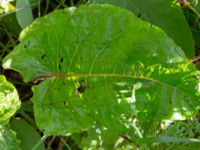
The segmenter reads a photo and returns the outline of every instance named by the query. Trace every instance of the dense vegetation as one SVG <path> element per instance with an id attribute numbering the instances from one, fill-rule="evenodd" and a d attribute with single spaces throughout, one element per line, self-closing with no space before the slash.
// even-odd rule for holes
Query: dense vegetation
<path id="1" fill-rule="evenodd" d="M 200 74 L 199 70 L 200 28 L 200 5 L 198 1 L 150 0 L 65 0 L 52 1 L 48 0 L 1 0 L 0 5 L 0 60 L 1 64 L 0 73 L 0 149 L 10 150 L 17 149 L 25 150 L 30 149 L 36 150 L 51 149 L 137 149 L 141 150 L 156 149 L 185 149 L 198 150 L 200 146 Z"/>

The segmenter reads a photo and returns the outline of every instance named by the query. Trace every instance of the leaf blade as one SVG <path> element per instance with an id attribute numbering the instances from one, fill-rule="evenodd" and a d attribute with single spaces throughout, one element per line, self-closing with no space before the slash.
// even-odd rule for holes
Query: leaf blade
<path id="1" fill-rule="evenodd" d="M 190 116 L 199 109 L 198 78 L 198 74 L 193 66 L 189 64 L 187 58 L 178 46 L 160 29 L 146 22 L 142 21 L 126 10 L 108 5 L 92 5 L 88 6 L 82 6 L 73 11 L 68 9 L 56 11 L 42 18 L 37 19 L 34 23 L 23 31 L 20 38 L 21 42 L 4 60 L 4 67 L 19 70 L 27 81 L 44 79 L 42 83 L 33 87 L 34 93 L 33 101 L 36 121 L 40 129 L 44 131 L 46 135 L 69 135 L 75 132 L 81 132 L 90 130 L 94 125 L 99 125 L 101 130 L 110 130 L 114 133 L 116 133 L 115 138 L 126 133 L 130 133 L 132 137 L 137 137 L 133 125 L 137 124 L 139 130 L 143 131 L 143 136 L 155 136 L 156 132 L 148 131 L 144 125 L 146 122 L 147 128 L 154 124 L 158 125 L 160 121 L 170 118 L 177 111 L 186 116 Z M 136 124 L 133 119 L 137 120 Z M 173 96 L 174 92 L 177 96 Z"/>
<path id="2" fill-rule="evenodd" d="M 176 43 L 178 45 L 182 48 L 185 53 L 187 57 L 191 58 L 194 57 L 195 53 L 194 40 L 191 32 L 181 9 L 178 3 L 173 1 L 173 0 L 162 1 L 158 0 L 150 0 L 152 1 L 144 0 L 126 0 L 122 1 L 118 0 L 93 0 L 92 3 L 97 3 L 104 4 L 106 3 L 128 9 L 140 18 L 149 22 L 154 25 L 158 26 L 164 30 Z"/>

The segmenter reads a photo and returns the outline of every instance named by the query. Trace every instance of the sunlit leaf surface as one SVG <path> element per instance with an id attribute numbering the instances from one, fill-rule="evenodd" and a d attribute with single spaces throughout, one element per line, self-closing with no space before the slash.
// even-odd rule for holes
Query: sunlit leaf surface
<path id="1" fill-rule="evenodd" d="M 188 57 L 191 58 L 195 55 L 194 41 L 189 27 L 186 21 L 182 11 L 177 1 L 175 0 L 90 0 L 94 3 L 106 4 L 105 3 L 116 5 L 114 6 L 116 6 L 128 9 L 140 18 L 149 22 L 154 25 L 158 26 L 164 30 L 176 43 L 178 45 L 179 45 Z"/>
<path id="2" fill-rule="evenodd" d="M 3 75 L 0 75 L 0 124 L 7 124 L 7 123 L 12 116 L 13 116 L 16 111 L 20 106 L 20 103 L 17 91 L 16 90 L 12 84 L 7 81 Z"/>
<path id="3" fill-rule="evenodd" d="M 37 19 L 21 33 L 20 43 L 4 60 L 4 68 L 9 68 L 19 71 L 24 77 L 25 81 L 33 81 L 42 80 L 42 82 L 33 87 L 34 95 L 32 99 L 33 100 L 36 123 L 43 132 L 48 135 L 69 135 L 73 133 L 88 131 L 87 134 L 82 136 L 84 148 L 104 146 L 111 148 L 130 144 L 127 139 L 134 139 L 134 142 L 141 142 L 142 137 L 156 136 L 158 132 L 157 130 L 163 120 L 180 120 L 195 113 L 199 108 L 199 75 L 195 68 L 189 63 L 183 52 L 161 29 L 139 19 L 130 12 L 126 10 L 108 5 L 91 5 L 87 6 L 82 6 L 77 9 L 73 8 L 62 10 L 58 10 L 44 17 Z"/>
<path id="4" fill-rule="evenodd" d="M 6 127 L 0 125 L 0 149 L 3 150 L 19 150 L 19 141 L 17 141 L 16 136 L 16 134 L 11 130 Z"/>

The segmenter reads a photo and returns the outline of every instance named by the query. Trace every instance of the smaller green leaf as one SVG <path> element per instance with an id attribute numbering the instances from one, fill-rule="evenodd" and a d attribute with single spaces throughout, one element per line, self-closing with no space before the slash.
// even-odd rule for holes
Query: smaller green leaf
<path id="1" fill-rule="evenodd" d="M 5 77 L 1 75 L 0 78 L 0 124 L 4 124 L 5 126 L 9 120 L 11 116 L 13 116 L 16 111 L 20 106 L 20 103 L 17 91 L 11 83 L 7 82 Z"/>
<path id="2" fill-rule="evenodd" d="M 16 12 L 16 15 L 18 22 L 20 25 L 22 29 L 28 26 L 33 20 L 33 16 L 30 4 L 30 1 L 28 0 L 16 0 L 16 8 L 20 10 Z"/>
<path id="3" fill-rule="evenodd" d="M 36 130 L 24 120 L 22 119 L 20 120 L 12 120 L 10 123 L 10 127 L 15 131 L 16 131 L 18 139 L 21 141 L 20 144 L 20 148 L 22 148 L 24 150 L 32 149 L 35 144 L 39 141 L 41 137 L 40 136 Z M 44 149 L 44 144 L 41 144 L 38 148 L 38 150 L 44 150 L 45 148 Z"/>
<path id="4" fill-rule="evenodd" d="M 11 130 L 6 127 L 0 125 L 0 150 L 18 150 L 19 148 L 19 142 L 17 141 L 15 133 Z"/>

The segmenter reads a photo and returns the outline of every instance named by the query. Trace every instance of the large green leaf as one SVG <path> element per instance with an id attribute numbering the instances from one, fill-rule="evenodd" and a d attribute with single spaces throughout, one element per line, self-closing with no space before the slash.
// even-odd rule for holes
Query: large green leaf
<path id="1" fill-rule="evenodd" d="M 131 11 L 136 15 L 149 22 L 162 28 L 184 51 L 188 57 L 193 57 L 195 54 L 194 41 L 189 27 L 185 19 L 180 7 L 176 1 L 174 0 L 92 0 L 93 2 L 98 3 L 106 3 L 115 5 L 120 7 L 125 8 Z"/>
<path id="2" fill-rule="evenodd" d="M 88 135 L 92 134 L 94 131 L 101 135 L 103 141 L 97 146 L 106 145 L 113 147 L 116 141 L 123 136 L 129 136 L 139 142 L 141 137 L 155 136 L 161 121 L 165 119 L 173 119 L 178 120 L 191 115 L 199 109 L 199 75 L 195 68 L 190 64 L 182 51 L 161 29 L 139 19 L 126 10 L 108 5 L 92 5 L 88 6 L 82 6 L 77 9 L 73 8 L 62 10 L 58 10 L 44 17 L 37 19 L 21 33 L 20 39 L 20 43 L 4 60 L 3 68 L 9 68 L 19 71 L 24 77 L 25 81 L 38 80 L 43 80 L 41 83 L 33 87 L 34 94 L 33 99 L 36 121 L 40 129 L 44 131 L 46 135 L 65 135 L 89 130 Z"/>
<path id="3" fill-rule="evenodd" d="M 12 84 L 5 80 L 7 79 L 2 75 L 0 75 L 0 123 L 1 125 L 5 125 L 14 114 L 19 107 L 20 107 L 20 103 L 17 91 L 16 90 Z"/>

